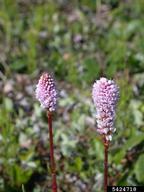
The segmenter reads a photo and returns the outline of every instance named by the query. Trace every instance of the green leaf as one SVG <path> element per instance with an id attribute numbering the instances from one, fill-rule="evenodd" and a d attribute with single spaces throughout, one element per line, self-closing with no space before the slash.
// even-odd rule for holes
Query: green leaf
<path id="1" fill-rule="evenodd" d="M 24 185 L 22 183 L 22 192 L 25 192 Z"/>
<path id="2" fill-rule="evenodd" d="M 23 59 L 19 59 L 15 60 L 15 61 L 11 63 L 10 68 L 12 70 L 20 72 L 21 71 L 26 67 L 26 64 L 25 64 Z"/>
<path id="3" fill-rule="evenodd" d="M 132 137 L 127 141 L 126 142 L 125 146 L 124 144 L 124 149 L 127 150 L 131 148 L 132 148 L 140 143 L 144 140 L 144 135 L 142 134 L 140 135 L 136 135 Z"/>
<path id="4" fill-rule="evenodd" d="M 132 111 L 133 116 L 134 118 L 134 122 L 136 126 L 142 126 L 143 124 L 143 115 L 141 111 L 140 112 L 140 108 L 142 104 L 142 102 L 138 100 L 134 99 L 132 99 L 130 103 L 130 108 Z"/>
<path id="5" fill-rule="evenodd" d="M 134 136 L 127 140 L 124 146 L 117 152 L 113 158 L 113 161 L 117 164 L 121 163 L 120 162 L 124 157 L 126 153 L 126 151 L 132 148 L 137 145 L 143 141 L 144 141 L 144 135 L 134 135 Z"/>
<path id="6" fill-rule="evenodd" d="M 13 105 L 12 100 L 6 97 L 5 99 L 4 97 L 4 105 L 6 110 L 10 112 L 13 110 Z"/>
<path id="7" fill-rule="evenodd" d="M 85 73 L 83 75 L 85 80 L 89 82 L 93 81 L 98 75 L 100 71 L 100 67 L 98 63 L 97 63 L 95 59 L 91 58 L 88 58 L 84 60 L 84 65 Z"/>
<path id="8" fill-rule="evenodd" d="M 81 158 L 79 157 L 78 156 L 75 160 L 75 166 L 77 171 L 80 172 L 82 169 L 83 163 Z"/>
<path id="9" fill-rule="evenodd" d="M 124 150 L 120 150 L 120 151 L 116 153 L 117 154 L 113 157 L 113 161 L 117 164 L 119 164 L 121 160 L 124 156 L 126 151 Z"/>
<path id="10" fill-rule="evenodd" d="M 144 154 L 140 156 L 137 161 L 135 167 L 134 171 L 136 176 L 136 178 L 138 181 L 139 182 L 144 182 Z"/>

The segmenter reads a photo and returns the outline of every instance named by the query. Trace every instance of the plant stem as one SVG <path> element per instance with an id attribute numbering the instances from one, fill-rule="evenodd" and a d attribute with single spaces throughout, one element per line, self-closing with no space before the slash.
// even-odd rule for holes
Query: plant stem
<path id="1" fill-rule="evenodd" d="M 107 192 L 108 180 L 108 149 L 109 145 L 107 141 L 105 139 L 104 141 L 104 192 Z"/>
<path id="2" fill-rule="evenodd" d="M 52 192 L 57 192 L 57 188 L 56 175 L 55 163 L 54 156 L 54 152 L 53 139 L 52 124 L 52 113 L 48 111 L 47 112 L 48 122 L 49 130 L 49 134 L 50 150 L 50 164 L 51 168 L 52 180 Z"/>

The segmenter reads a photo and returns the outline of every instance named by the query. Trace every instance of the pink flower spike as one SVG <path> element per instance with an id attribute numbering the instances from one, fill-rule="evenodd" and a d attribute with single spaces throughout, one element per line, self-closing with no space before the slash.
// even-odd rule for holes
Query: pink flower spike
<path id="1" fill-rule="evenodd" d="M 102 77 L 93 84 L 92 95 L 93 100 L 95 107 L 96 105 L 96 109 L 97 115 L 96 113 L 97 125 L 97 129 L 98 133 L 104 135 L 105 139 L 108 141 L 112 140 L 112 135 L 115 131 L 114 125 L 115 115 L 116 104 L 117 104 L 119 97 L 119 89 L 118 87 L 113 80 L 109 80 L 103 77 Z"/>
<path id="2" fill-rule="evenodd" d="M 36 87 L 36 97 L 39 101 L 41 104 L 41 106 L 51 112 L 56 110 L 57 94 L 57 93 L 54 80 L 51 76 L 51 75 L 47 73 L 43 73 L 40 78 L 38 83 Z"/>

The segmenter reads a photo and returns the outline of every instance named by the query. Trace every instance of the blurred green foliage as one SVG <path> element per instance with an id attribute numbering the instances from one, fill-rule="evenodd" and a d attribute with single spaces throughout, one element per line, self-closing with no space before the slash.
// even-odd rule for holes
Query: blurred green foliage
<path id="1" fill-rule="evenodd" d="M 115 79 L 120 88 L 120 100 L 117 111 L 116 126 L 117 130 L 113 137 L 109 152 L 109 179 L 110 185 L 144 185 L 144 159 L 143 155 L 144 149 L 144 102 L 144 35 L 144 0 L 124 0 L 120 1 L 116 0 L 75 0 L 71 1 L 65 0 L 0 0 L 0 106 L 0 192 L 39 192 L 50 191 L 51 180 L 49 168 L 49 152 L 48 135 L 46 115 L 34 98 L 34 92 L 36 81 L 42 71 L 49 71 L 53 72 L 56 78 L 59 91 L 59 103 L 56 115 L 54 115 L 54 134 L 55 152 L 58 176 L 59 191 L 82 192 L 101 192 L 103 183 L 103 145 L 99 136 L 96 131 L 95 118 L 95 109 L 92 103 L 91 96 L 91 89 L 93 81 L 101 76 Z"/>

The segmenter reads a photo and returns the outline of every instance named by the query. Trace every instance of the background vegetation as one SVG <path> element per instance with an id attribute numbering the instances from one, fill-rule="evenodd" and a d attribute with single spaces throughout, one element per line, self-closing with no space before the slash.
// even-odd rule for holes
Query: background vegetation
<path id="1" fill-rule="evenodd" d="M 57 162 L 57 168 L 59 188 L 59 192 L 101 192 L 103 183 L 103 145 L 99 136 L 96 131 L 95 118 L 95 109 L 92 102 L 91 95 L 92 83 L 101 76 L 105 76 L 108 78 L 114 78 L 120 87 L 120 100 L 117 112 L 116 126 L 117 130 L 113 137 L 109 152 L 109 175 L 110 185 L 144 185 L 144 121 L 143 117 L 144 113 L 144 24 L 144 0 L 74 0 L 70 1 L 66 0 L 0 0 L 0 192 L 49 192 L 51 183 L 49 167 L 49 154 L 47 121 L 45 113 L 40 107 L 39 103 L 35 100 L 34 89 L 41 72 L 46 71 L 54 73 L 59 91 L 59 102 L 57 111 L 54 117 L 54 132 L 55 154 Z"/>

